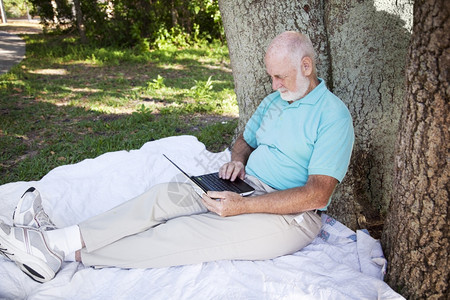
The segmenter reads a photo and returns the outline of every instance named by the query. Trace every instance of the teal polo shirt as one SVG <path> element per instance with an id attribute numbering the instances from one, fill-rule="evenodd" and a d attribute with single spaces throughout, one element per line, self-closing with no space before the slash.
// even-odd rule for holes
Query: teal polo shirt
<path id="1" fill-rule="evenodd" d="M 251 154 L 246 165 L 246 173 L 254 176 L 275 189 L 282 190 L 305 185 L 309 175 L 326 175 L 336 178 L 340 183 L 347 171 L 354 141 L 354 130 L 351 116 L 345 104 L 327 89 L 324 80 L 319 79 L 320 83 L 317 87 L 303 98 L 290 104 L 282 99 L 279 92 L 275 92 L 265 97 L 246 125 L 244 132 L 244 140 L 255 149 Z"/>

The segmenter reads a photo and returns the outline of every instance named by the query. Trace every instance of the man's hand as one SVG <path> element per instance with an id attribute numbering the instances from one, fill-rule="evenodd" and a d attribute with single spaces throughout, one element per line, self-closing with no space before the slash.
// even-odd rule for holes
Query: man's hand
<path id="1" fill-rule="evenodd" d="M 234 181 L 238 176 L 241 180 L 245 178 L 245 165 L 250 155 L 254 149 L 248 145 L 241 133 L 236 140 L 232 152 L 231 157 L 231 161 L 223 165 L 219 170 L 219 177 L 223 179 Z"/>
<path id="2" fill-rule="evenodd" d="M 238 177 L 243 180 L 245 177 L 245 167 L 243 163 L 239 161 L 231 161 L 231 162 L 224 164 L 219 170 L 219 176 L 220 178 L 233 181 Z"/>
<path id="3" fill-rule="evenodd" d="M 244 212 L 243 207 L 243 197 L 236 193 L 227 191 L 221 192 L 214 191 L 210 191 L 206 194 L 203 194 L 202 200 L 204 204 L 210 211 L 215 213 L 220 216 L 224 217 L 242 214 Z"/>

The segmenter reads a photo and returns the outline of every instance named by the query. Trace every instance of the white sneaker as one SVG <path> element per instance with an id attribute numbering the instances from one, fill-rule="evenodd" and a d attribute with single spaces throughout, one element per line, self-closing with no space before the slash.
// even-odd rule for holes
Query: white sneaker
<path id="1" fill-rule="evenodd" d="M 56 229 L 56 226 L 51 220 L 44 210 L 42 206 L 42 200 L 39 192 L 34 187 L 30 187 L 22 196 L 17 205 L 13 214 L 13 225 L 23 227 L 30 227 L 39 229 L 44 230 L 51 230 Z"/>
<path id="2" fill-rule="evenodd" d="M 54 278 L 61 266 L 63 259 L 63 254 L 59 252 L 49 249 L 48 244 L 43 233 L 39 230 L 31 228 L 19 227 L 10 226 L 0 221 L 0 253 L 11 260 L 15 262 L 18 267 L 26 274 L 34 280 L 41 283 L 46 282 Z"/>

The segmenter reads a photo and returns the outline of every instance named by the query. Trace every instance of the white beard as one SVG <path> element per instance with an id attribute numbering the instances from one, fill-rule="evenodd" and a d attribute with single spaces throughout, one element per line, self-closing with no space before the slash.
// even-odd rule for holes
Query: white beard
<path id="1" fill-rule="evenodd" d="M 281 98 L 286 101 L 295 101 L 300 99 L 304 97 L 309 87 L 310 83 L 309 79 L 301 74 L 301 70 L 298 70 L 296 81 L 297 87 L 297 91 L 288 91 L 287 89 L 283 88 L 277 89 L 280 93 Z"/>

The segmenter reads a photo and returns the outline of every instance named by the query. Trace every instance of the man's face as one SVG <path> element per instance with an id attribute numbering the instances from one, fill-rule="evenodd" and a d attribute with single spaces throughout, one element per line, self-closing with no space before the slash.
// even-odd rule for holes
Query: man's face
<path id="1" fill-rule="evenodd" d="M 294 63 L 288 56 L 275 53 L 266 56 L 266 69 L 272 80 L 272 86 L 273 90 L 278 90 L 282 99 L 286 101 L 294 101 L 304 97 L 307 92 L 310 83 L 309 79 L 303 75 L 300 66 L 300 61 Z"/>

